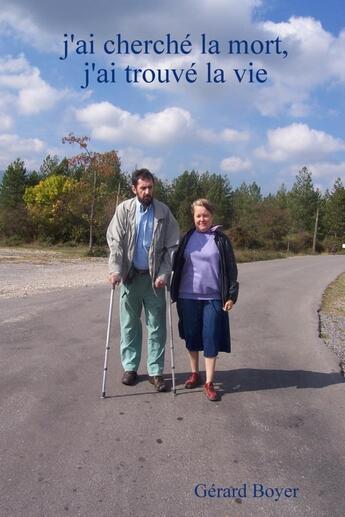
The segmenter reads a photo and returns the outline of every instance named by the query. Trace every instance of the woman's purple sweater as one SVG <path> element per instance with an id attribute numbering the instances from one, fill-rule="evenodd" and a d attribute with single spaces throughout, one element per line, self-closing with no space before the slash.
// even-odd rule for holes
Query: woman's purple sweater
<path id="1" fill-rule="evenodd" d="M 208 232 L 198 232 L 196 229 L 188 241 L 184 254 L 185 262 L 181 278 L 179 293 L 179 298 L 203 300 L 216 299 L 221 299 L 220 290 L 219 267 L 219 252 L 214 240 L 214 234 L 211 228 Z"/>

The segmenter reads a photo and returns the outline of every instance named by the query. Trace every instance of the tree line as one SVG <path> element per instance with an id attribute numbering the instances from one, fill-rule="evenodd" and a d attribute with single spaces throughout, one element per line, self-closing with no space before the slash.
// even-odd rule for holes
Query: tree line
<path id="1" fill-rule="evenodd" d="M 91 255 L 96 247 L 104 247 L 106 230 L 117 203 L 132 196 L 129 174 L 122 171 L 120 160 L 116 151 L 97 153 L 89 151 L 89 138 L 70 135 L 63 139 L 64 143 L 77 145 L 80 152 L 70 159 L 47 155 L 38 171 L 28 171 L 20 158 L 10 163 L 5 171 L 0 188 L 0 238 L 3 243 L 14 244 L 35 241 L 51 243 L 87 244 Z M 311 171 L 305 166 L 298 171 L 291 189 L 281 186 L 275 194 L 262 195 L 260 186 L 255 182 L 242 184 L 234 190 L 228 177 L 217 173 L 190 171 L 186 170 L 170 182 L 155 178 L 155 196 L 169 206 L 177 219 L 183 233 L 192 225 L 190 205 L 196 198 L 206 197 L 216 206 L 216 220 L 230 236 L 235 247 L 239 249 L 289 251 L 297 253 L 310 250 L 334 252 L 340 250 L 345 238 L 345 187 L 339 177 L 331 188 L 322 194 L 314 185 Z"/>

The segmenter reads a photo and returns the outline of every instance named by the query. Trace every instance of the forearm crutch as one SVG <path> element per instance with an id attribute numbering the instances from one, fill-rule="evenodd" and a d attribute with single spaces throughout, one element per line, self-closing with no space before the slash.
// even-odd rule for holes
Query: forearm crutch
<path id="1" fill-rule="evenodd" d="M 103 376 L 101 394 L 101 398 L 106 398 L 106 379 L 108 359 L 108 353 L 110 349 L 110 341 L 111 325 L 112 317 L 113 303 L 115 288 L 115 284 L 112 284 L 109 309 L 108 320 L 107 332 L 106 343 L 104 363 Z"/>
<path id="2" fill-rule="evenodd" d="M 170 336 L 170 347 L 171 361 L 172 383 L 172 391 L 174 396 L 176 396 L 175 374 L 174 354 L 174 350 L 173 333 L 172 318 L 171 301 L 168 288 L 167 287 L 166 293 L 167 293 L 168 315 L 169 324 Z"/>

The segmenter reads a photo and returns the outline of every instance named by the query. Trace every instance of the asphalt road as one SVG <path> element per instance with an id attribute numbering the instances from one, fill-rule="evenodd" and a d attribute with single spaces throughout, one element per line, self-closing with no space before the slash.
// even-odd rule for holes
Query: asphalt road
<path id="1" fill-rule="evenodd" d="M 189 369 L 186 354 L 175 328 L 175 356 L 178 389 L 176 398 L 170 393 L 155 393 L 146 378 L 144 354 L 138 386 L 122 386 L 119 360 L 118 319 L 114 317 L 107 387 L 108 399 L 100 400 L 100 394 L 110 290 L 109 286 L 67 290 L 24 298 L 0 301 L 0 513 L 1 517 L 114 516 L 300 516 L 335 517 L 344 515 L 345 457 L 345 382 L 339 372 L 337 360 L 318 337 L 318 309 L 324 287 L 345 269 L 344 256 L 297 258 L 240 265 L 240 298 L 231 313 L 232 355 L 221 354 L 216 381 L 223 396 L 219 403 L 208 402 L 200 388 L 189 392 L 182 387 Z M 169 356 L 167 352 L 165 376 L 169 379 Z M 173 319 L 176 326 L 176 314 L 173 306 Z M 117 295 L 114 308 L 117 315 Z"/>

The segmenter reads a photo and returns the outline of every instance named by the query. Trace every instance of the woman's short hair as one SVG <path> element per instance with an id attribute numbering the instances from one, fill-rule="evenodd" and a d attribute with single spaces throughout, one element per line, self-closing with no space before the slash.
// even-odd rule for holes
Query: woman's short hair
<path id="1" fill-rule="evenodd" d="M 208 200 L 204 198 L 201 198 L 194 201 L 191 206 L 192 213 L 194 214 L 195 208 L 198 207 L 203 207 L 213 215 L 215 211 L 214 207 Z"/>

